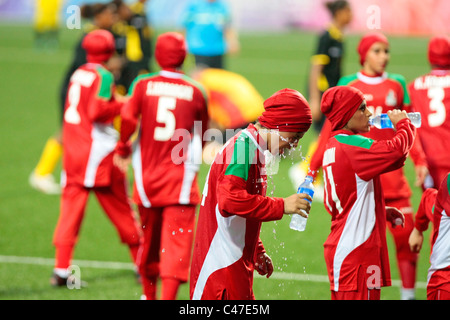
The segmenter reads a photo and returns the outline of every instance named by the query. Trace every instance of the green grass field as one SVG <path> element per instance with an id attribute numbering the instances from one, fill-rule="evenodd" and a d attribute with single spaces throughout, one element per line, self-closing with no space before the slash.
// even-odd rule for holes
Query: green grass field
<path id="1" fill-rule="evenodd" d="M 49 284 L 54 253 L 52 237 L 59 213 L 59 197 L 41 194 L 28 186 L 28 177 L 37 162 L 47 138 L 59 129 L 59 114 L 57 95 L 61 80 L 72 57 L 72 49 L 80 34 L 80 30 L 61 30 L 61 48 L 54 53 L 33 50 L 33 32 L 30 26 L 0 25 L 0 94 L 1 100 L 0 199 L 0 299 L 16 300 L 33 299 L 140 299 L 141 287 L 137 284 L 126 247 L 120 244 L 116 232 L 97 203 L 95 197 L 90 198 L 73 262 L 81 267 L 81 278 L 88 283 L 88 287 L 80 289 L 52 288 Z M 323 253 L 323 244 L 329 232 L 330 218 L 322 203 L 314 201 L 306 232 L 300 233 L 288 229 L 289 218 L 263 225 L 261 237 L 275 265 L 275 272 L 270 280 L 255 274 L 254 287 L 256 299 L 328 300 L 330 296 Z M 228 58 L 228 69 L 246 77 L 265 98 L 281 88 L 290 87 L 305 93 L 309 59 L 315 45 L 316 34 L 297 31 L 283 33 L 246 33 L 239 35 L 242 48 L 240 54 Z M 391 47 L 391 61 L 388 71 L 403 74 L 408 82 L 428 70 L 426 58 L 427 38 L 390 37 Z M 269 191 L 275 196 L 284 197 L 296 192 L 287 175 L 288 168 L 302 157 L 298 151 L 293 157 L 282 160 L 279 172 L 269 180 Z M 429 247 L 426 243 L 421 254 L 418 269 L 417 299 L 426 299 L 425 281 L 428 267 Z M 355 72 L 359 67 L 355 48 L 360 36 L 354 35 L 347 38 L 344 74 Z M 399 299 L 399 288 L 397 280 L 392 288 L 382 288 L 382 299 Z M 393 279 L 399 280 L 391 235 L 388 234 Z M 317 135 L 310 131 L 301 142 L 304 157 L 308 146 Z M 412 186 L 414 195 L 412 199 L 415 211 L 420 200 L 421 190 Z M 406 166 L 407 176 L 412 185 L 414 180 L 413 167 L 408 159 Z M 183 284 L 179 294 L 179 299 L 188 299 L 188 286 Z M 208 167 L 202 166 L 200 188 L 203 184 Z"/>

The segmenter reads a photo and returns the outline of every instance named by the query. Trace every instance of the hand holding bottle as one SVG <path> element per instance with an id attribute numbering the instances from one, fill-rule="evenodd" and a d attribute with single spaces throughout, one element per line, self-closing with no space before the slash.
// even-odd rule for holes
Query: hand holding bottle
<path id="1" fill-rule="evenodd" d="M 409 117 L 408 116 L 405 110 L 393 109 L 388 111 L 387 114 L 392 123 L 394 128 L 396 128 L 397 123 L 401 120 Z"/>
<path id="2" fill-rule="evenodd" d="M 306 217 L 310 210 L 311 206 L 310 201 L 312 201 L 312 199 L 309 195 L 305 194 L 294 194 L 286 198 L 284 198 L 284 213 L 287 214 L 297 214 Z"/>
<path id="3" fill-rule="evenodd" d="M 303 196 L 308 196 L 306 198 L 311 206 L 313 195 L 314 197 L 314 193 L 313 176 L 306 176 L 304 182 L 300 185 L 298 189 L 297 194 Z M 302 211 L 304 212 L 300 212 L 300 215 L 293 215 L 291 219 L 290 226 L 291 229 L 299 231 L 304 231 L 306 226 L 307 218 L 308 216 L 306 211 Z"/>

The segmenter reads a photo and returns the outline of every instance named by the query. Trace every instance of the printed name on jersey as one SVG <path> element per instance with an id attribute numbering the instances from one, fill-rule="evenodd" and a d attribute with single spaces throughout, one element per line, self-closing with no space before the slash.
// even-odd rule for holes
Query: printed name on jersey
<path id="1" fill-rule="evenodd" d="M 450 75 L 445 76 L 445 77 L 440 76 L 442 77 L 432 75 L 428 75 L 426 76 L 417 78 L 414 82 L 414 88 L 417 90 L 423 89 L 427 89 L 433 87 L 438 87 L 445 88 L 450 87 Z"/>
<path id="2" fill-rule="evenodd" d="M 172 97 L 188 101 L 192 101 L 193 99 L 194 88 L 191 86 L 182 85 L 178 84 L 163 82 L 157 81 L 159 82 L 153 82 L 148 82 L 146 94 L 148 96 L 163 96 Z"/>
<path id="3" fill-rule="evenodd" d="M 71 78 L 71 81 L 79 84 L 85 87 L 90 87 L 94 81 L 96 76 L 95 73 L 88 71 L 79 69 L 74 72 L 74 73 Z"/>

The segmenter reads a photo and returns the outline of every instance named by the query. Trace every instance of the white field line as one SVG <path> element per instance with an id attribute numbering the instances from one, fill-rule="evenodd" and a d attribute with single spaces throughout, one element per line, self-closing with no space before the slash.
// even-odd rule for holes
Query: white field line
<path id="1" fill-rule="evenodd" d="M 110 269 L 131 270 L 135 270 L 135 267 L 133 263 L 106 261 L 84 260 L 73 260 L 73 264 L 78 266 L 87 268 Z M 325 275 L 292 273 L 282 272 L 274 272 L 269 279 L 282 280 L 327 283 L 329 282 L 328 277 Z M 31 257 L 17 256 L 10 256 L 0 255 L 0 263 L 9 263 L 26 264 L 37 265 L 54 266 L 54 258 Z M 416 282 L 416 288 L 426 289 L 426 282 Z M 400 287 L 401 283 L 400 280 L 392 280 L 392 286 Z M 257 276 L 253 279 L 264 279 L 266 278 Z"/>
<path id="2" fill-rule="evenodd" d="M 135 268 L 133 263 L 117 262 L 105 261 L 83 260 L 73 260 L 72 263 L 81 267 L 91 268 L 110 269 L 130 270 L 134 270 Z M 23 264 L 42 265 L 46 265 L 53 266 L 55 260 L 52 258 L 32 257 L 14 256 L 8 256 L 0 255 L 0 263 L 14 263 Z"/>

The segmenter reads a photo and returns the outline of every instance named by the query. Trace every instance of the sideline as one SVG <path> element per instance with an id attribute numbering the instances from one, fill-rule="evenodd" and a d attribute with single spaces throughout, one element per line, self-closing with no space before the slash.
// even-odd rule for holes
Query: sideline
<path id="1" fill-rule="evenodd" d="M 131 270 L 135 270 L 134 264 L 132 263 L 108 261 L 82 260 L 73 260 L 73 264 L 78 266 L 87 268 L 108 269 Z M 292 273 L 282 272 L 274 272 L 269 279 L 280 280 L 300 281 L 311 282 L 328 283 L 328 276 L 325 275 Z M 0 255 L 0 263 L 16 263 L 20 264 L 43 265 L 54 266 L 54 258 L 32 257 Z M 426 282 L 418 281 L 415 288 L 426 289 Z M 392 279 L 392 286 L 398 287 L 402 286 L 400 280 Z M 260 277 L 256 276 L 253 280 L 262 279 L 267 279 L 264 277 Z"/>

